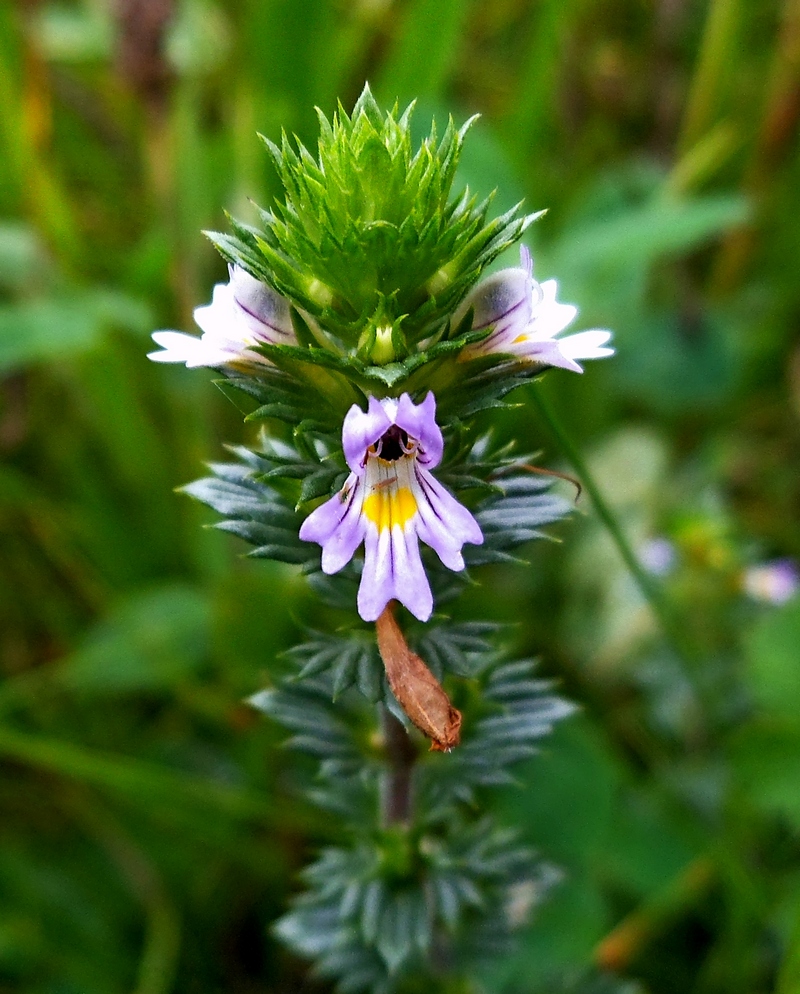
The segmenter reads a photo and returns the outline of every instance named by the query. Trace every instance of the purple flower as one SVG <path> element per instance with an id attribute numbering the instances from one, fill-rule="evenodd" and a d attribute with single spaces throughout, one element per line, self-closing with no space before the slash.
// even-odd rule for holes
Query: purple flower
<path id="1" fill-rule="evenodd" d="M 557 366 L 580 373 L 583 369 L 576 360 L 607 357 L 614 354 L 614 350 L 606 345 L 612 334 L 605 330 L 591 330 L 559 338 L 560 334 L 577 316 L 577 307 L 556 302 L 557 282 L 553 279 L 540 284 L 532 278 L 532 259 L 527 247 L 521 246 L 521 267 L 506 269 L 488 277 L 475 288 L 463 303 L 455 320 L 464 315 L 469 307 L 474 308 L 473 329 L 493 328 L 486 338 L 466 348 L 462 354 L 465 359 L 487 354 L 502 353 L 548 366 Z"/>
<path id="2" fill-rule="evenodd" d="M 364 565 L 358 595 L 358 612 L 365 621 L 375 621 L 392 598 L 397 599 L 421 621 L 427 621 L 434 607 L 431 589 L 420 558 L 419 539 L 434 549 L 445 566 L 457 572 L 465 568 L 461 550 L 464 543 L 481 544 L 484 538 L 474 517 L 429 472 L 440 463 L 443 449 L 443 436 L 435 420 L 435 397 L 430 392 L 422 403 L 416 406 L 408 395 L 379 401 L 371 396 L 366 414 L 355 404 L 345 416 L 342 434 L 344 456 L 351 471 L 341 491 L 311 513 L 300 528 L 300 539 L 322 545 L 322 571 L 331 575 L 348 564 L 361 543 L 365 543 Z"/>
<path id="3" fill-rule="evenodd" d="M 638 551 L 640 562 L 646 571 L 658 577 L 667 576 L 674 568 L 676 561 L 676 550 L 674 544 L 664 537 L 656 537 L 648 540 L 641 545 Z"/>
<path id="4" fill-rule="evenodd" d="M 751 566 L 745 570 L 743 577 L 743 588 L 750 597 L 755 600 L 776 605 L 782 605 L 794 597 L 800 589 L 800 572 L 795 562 L 789 559 L 780 559 Z"/>
<path id="5" fill-rule="evenodd" d="M 156 331 L 151 337 L 164 350 L 150 353 L 147 357 L 158 362 L 184 362 L 187 368 L 266 363 L 266 359 L 251 348 L 263 342 L 275 344 L 296 344 L 288 302 L 268 285 L 256 279 L 238 266 L 229 266 L 230 282 L 217 284 L 213 289 L 212 304 L 194 309 L 194 319 L 204 334 L 200 337 L 174 331 Z"/>

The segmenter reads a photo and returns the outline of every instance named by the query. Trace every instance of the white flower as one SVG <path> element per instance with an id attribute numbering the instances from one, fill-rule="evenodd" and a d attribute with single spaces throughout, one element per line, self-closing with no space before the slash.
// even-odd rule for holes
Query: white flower
<path id="1" fill-rule="evenodd" d="M 605 330 L 591 330 L 559 338 L 560 333 L 572 322 L 577 314 L 576 306 L 556 302 L 557 282 L 551 279 L 540 284 L 532 278 L 532 261 L 528 250 L 524 245 L 521 249 L 521 266 L 500 271 L 481 282 L 464 301 L 454 321 L 456 325 L 470 307 L 474 310 L 472 329 L 493 328 L 486 338 L 466 348 L 461 355 L 466 359 L 493 353 L 511 354 L 522 360 L 549 366 L 558 366 L 580 373 L 584 371 L 577 361 L 614 355 L 614 349 L 606 346 L 612 333 Z"/>
<path id="2" fill-rule="evenodd" d="M 781 559 L 754 565 L 746 569 L 743 575 L 742 584 L 744 590 L 753 600 L 776 605 L 781 605 L 793 598 L 800 590 L 800 572 L 796 564 L 791 559 Z"/>
<path id="3" fill-rule="evenodd" d="M 229 266 L 230 282 L 217 284 L 213 289 L 212 304 L 194 309 L 194 319 L 203 333 L 201 338 L 176 331 L 156 331 L 151 337 L 164 350 L 150 353 L 147 357 L 158 362 L 183 362 L 188 368 L 260 363 L 269 361 L 251 348 L 261 343 L 282 344 L 296 344 L 288 301 L 266 284 L 256 279 L 238 266 Z"/>

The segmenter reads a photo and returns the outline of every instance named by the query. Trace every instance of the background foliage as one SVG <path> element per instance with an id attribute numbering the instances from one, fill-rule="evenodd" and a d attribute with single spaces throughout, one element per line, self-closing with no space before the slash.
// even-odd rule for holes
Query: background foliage
<path id="1" fill-rule="evenodd" d="M 550 373 L 543 386 L 549 403 L 585 454 L 637 553 L 660 568 L 666 626 L 654 617 L 589 506 L 557 530 L 564 544 L 538 543 L 527 567 L 487 566 L 460 609 L 512 623 L 511 642 L 582 707 L 520 772 L 521 783 L 486 802 L 553 866 L 550 891 L 518 951 L 476 982 L 489 992 L 790 993 L 800 988 L 800 602 L 772 606 L 746 596 L 743 579 L 752 563 L 800 553 L 797 523 L 800 390 L 797 187 L 800 91 L 800 6 L 796 0 L 612 0 L 362 0 L 349 4 L 323 0 L 136 0 L 7 3 L 0 8 L 0 451 L 0 990 L 38 994 L 323 990 L 269 933 L 315 849 L 338 842 L 331 820 L 301 801 L 304 763 L 278 747 L 285 733 L 241 702 L 294 665 L 280 655 L 320 608 L 295 568 L 246 559 L 235 537 L 199 527 L 213 517 L 172 489 L 198 476 L 203 458 L 224 459 L 222 440 L 253 440 L 234 405 L 210 384 L 213 375 L 146 363 L 149 330 L 184 327 L 225 269 L 199 229 L 224 227 L 223 208 L 247 220 L 250 197 L 266 205 L 279 186 L 255 131 L 278 141 L 281 126 L 313 142 L 315 106 L 351 105 L 367 77 L 380 101 L 418 97 L 418 122 L 483 113 L 465 147 L 461 179 L 503 211 L 523 196 L 529 209 L 551 210 L 528 234 L 540 277 L 558 276 L 564 300 L 581 303 L 583 325 L 613 327 L 620 355 L 576 377 Z M 555 466 L 560 448 L 531 403 L 503 417 Z"/>

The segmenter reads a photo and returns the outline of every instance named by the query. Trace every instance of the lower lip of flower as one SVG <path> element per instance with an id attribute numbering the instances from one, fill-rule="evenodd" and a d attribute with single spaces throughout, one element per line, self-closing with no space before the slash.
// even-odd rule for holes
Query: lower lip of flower
<path id="1" fill-rule="evenodd" d="M 417 503 L 410 489 L 406 487 L 400 487 L 396 489 L 374 490 L 364 501 L 363 512 L 367 518 L 381 530 L 398 525 L 402 528 L 417 513 Z"/>
<path id="2" fill-rule="evenodd" d="M 417 514 L 418 506 L 412 487 L 413 456 L 403 454 L 398 458 L 388 460 L 382 456 L 368 455 L 367 459 L 365 484 L 367 493 L 362 510 L 365 517 L 381 531 L 392 528 L 396 525 L 403 529 Z"/>

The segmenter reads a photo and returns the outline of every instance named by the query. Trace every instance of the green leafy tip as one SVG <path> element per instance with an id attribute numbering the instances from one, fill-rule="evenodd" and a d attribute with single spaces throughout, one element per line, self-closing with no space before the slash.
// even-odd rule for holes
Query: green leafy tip
<path id="1" fill-rule="evenodd" d="M 297 138 L 293 144 L 284 132 L 280 146 L 263 137 L 285 191 L 285 201 L 268 210 L 259 209 L 260 223 L 252 227 L 231 219 L 232 234 L 207 233 L 223 256 L 274 287 L 325 330 L 335 348 L 379 366 L 406 358 L 422 342 L 442 333 L 449 316 L 491 262 L 518 239 L 537 215 L 522 215 L 518 206 L 498 218 L 489 219 L 490 198 L 480 202 L 466 190 L 453 197 L 452 188 L 463 143 L 474 117 L 457 129 L 451 117 L 440 141 L 435 126 L 415 151 L 410 128 L 413 103 L 399 115 L 397 105 L 388 113 L 381 112 L 367 84 L 349 116 L 341 105 L 330 122 L 319 109 L 320 135 L 316 160 Z"/>

